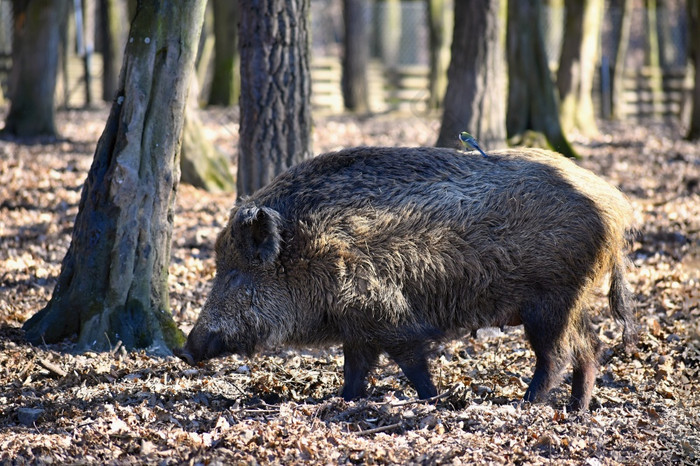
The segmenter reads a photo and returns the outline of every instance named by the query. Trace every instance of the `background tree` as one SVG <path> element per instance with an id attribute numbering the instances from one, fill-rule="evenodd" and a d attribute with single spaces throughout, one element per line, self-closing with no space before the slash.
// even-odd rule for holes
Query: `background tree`
<path id="1" fill-rule="evenodd" d="M 163 349 L 181 345 L 183 338 L 170 315 L 167 283 L 175 195 L 179 178 L 179 152 L 188 82 L 193 70 L 197 40 L 201 30 L 205 0 L 162 0 L 158 2 L 140 2 L 130 32 L 119 84 L 119 90 L 100 140 L 84 187 L 69 249 L 63 261 L 57 284 L 48 305 L 25 323 L 26 337 L 32 343 L 52 343 L 77 333 L 80 348 L 107 349 L 121 339 L 126 348 L 149 347 Z"/>
<path id="2" fill-rule="evenodd" d="M 500 0 L 465 0 L 454 2 L 454 25 L 450 64 L 448 72 L 448 84 L 444 102 L 444 109 L 439 138 L 436 145 L 447 147 L 460 147 L 457 137 L 461 131 L 469 131 L 478 139 L 484 148 L 491 148 L 505 144 L 506 134 L 505 122 L 506 100 L 505 48 L 503 31 L 505 10 Z"/>
<path id="3" fill-rule="evenodd" d="M 528 144 L 528 132 L 540 133 L 544 135 L 551 146 L 564 155 L 570 157 L 577 156 L 562 131 L 554 86 L 548 66 L 542 30 L 541 0 L 508 2 L 507 50 L 509 75 L 508 86 L 507 127 L 508 137 L 519 144 Z"/>
<path id="4" fill-rule="evenodd" d="M 441 107 L 447 86 L 447 71 L 450 59 L 448 42 L 449 38 L 449 32 L 453 26 L 453 17 L 446 5 L 446 0 L 427 0 L 430 56 L 429 75 L 430 96 L 428 104 L 430 109 L 437 109 Z"/>
<path id="5" fill-rule="evenodd" d="M 13 30 L 12 67 L 9 84 L 10 109 L 5 121 L 4 134 L 25 138 L 41 136 L 56 137 L 54 98 L 58 65 L 61 19 L 65 17 L 67 0 L 13 0 Z"/>
<path id="6" fill-rule="evenodd" d="M 222 191 L 231 192 L 235 191 L 235 182 L 229 168 L 229 161 L 205 135 L 204 128 L 199 115 L 200 111 L 198 100 L 199 88 L 197 77 L 192 75 L 187 101 L 186 112 L 183 130 L 180 161 L 181 173 L 181 182 L 209 191 Z"/>
<path id="7" fill-rule="evenodd" d="M 592 94 L 597 61 L 598 49 L 604 3 L 603 0 L 565 0 L 565 20 L 563 40 L 557 76 L 557 84 L 560 101 L 560 119 L 563 130 L 567 133 L 575 128 L 585 135 L 589 137 L 597 133 Z"/>
<path id="8" fill-rule="evenodd" d="M 691 119 L 688 130 L 687 139 L 700 139 L 700 0 L 687 0 L 687 8 L 689 20 L 689 32 L 690 42 L 689 46 L 690 52 L 690 59 L 694 66 L 695 73 L 692 97 L 692 108 Z"/>
<path id="9" fill-rule="evenodd" d="M 238 2 L 230 0 L 212 0 L 215 41 L 214 45 L 213 76 L 209 96 L 208 105 L 234 106 L 238 101 L 240 90 L 240 56 L 238 50 Z"/>
<path id="10" fill-rule="evenodd" d="M 613 26 L 613 39 L 614 59 L 611 65 L 613 78 L 612 83 L 612 117 L 618 119 L 624 119 L 625 115 L 624 100 L 624 78 L 626 67 L 626 60 L 631 28 L 631 16 L 632 0 L 611 0 L 610 8 L 619 12 L 619 20 Z"/>
<path id="11" fill-rule="evenodd" d="M 367 72 L 369 50 L 368 31 L 366 18 L 367 4 L 366 0 L 343 0 L 344 43 L 342 65 L 342 91 L 345 108 L 356 113 L 365 113 L 369 111 L 368 79 Z"/>
<path id="12" fill-rule="evenodd" d="M 100 25 L 99 32 L 101 36 L 101 42 L 103 63 L 102 86 L 102 99 L 106 101 L 111 101 L 116 95 L 118 83 L 118 74 L 121 67 L 121 63 L 124 52 L 124 47 L 126 40 L 126 30 L 123 26 L 127 13 L 126 3 L 122 0 L 100 0 L 99 15 Z"/>
<path id="13" fill-rule="evenodd" d="M 237 190 L 239 196 L 248 195 L 271 181 L 273 177 L 302 160 L 311 156 L 311 136 L 309 48 L 309 0 L 260 0 L 255 2 L 243 0 L 240 4 L 241 12 L 239 39 L 241 58 L 240 136 L 239 147 Z"/>

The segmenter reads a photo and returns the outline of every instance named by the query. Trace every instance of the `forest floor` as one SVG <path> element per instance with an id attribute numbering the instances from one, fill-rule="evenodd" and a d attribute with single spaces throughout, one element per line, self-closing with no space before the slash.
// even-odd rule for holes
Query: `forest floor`
<path id="1" fill-rule="evenodd" d="M 71 342 L 35 347 L 23 341 L 21 324 L 48 302 L 68 246 L 82 186 L 107 115 L 106 109 L 59 112 L 58 127 L 65 140 L 53 143 L 22 145 L 0 140 L 0 464 L 91 464 L 368 463 L 589 464 L 700 464 L 700 145 L 683 141 L 676 126 L 603 124 L 599 138 L 572 138 L 584 158 L 580 163 L 622 189 L 633 202 L 638 229 L 629 251 L 633 266 L 627 275 L 637 298 L 637 313 L 642 329 L 638 348 L 629 355 L 620 349 L 620 328 L 613 323 L 602 292 L 596 299 L 596 328 L 605 346 L 590 413 L 566 412 L 570 373 L 544 404 L 532 405 L 519 402 L 533 373 L 534 357 L 520 327 L 485 331 L 440 346 L 430 366 L 442 397 L 431 403 L 419 401 L 396 366 L 384 358 L 370 376 L 369 398 L 347 403 L 337 396 L 342 382 L 342 355 L 338 348 L 269 351 L 251 358 L 231 356 L 192 368 L 173 357 L 154 357 L 145 352 L 127 352 L 116 342 L 112 352 L 77 354 Z M 176 321 L 188 332 L 205 299 L 214 268 L 212 245 L 235 199 L 232 194 L 212 194 L 180 186 L 170 273 L 171 304 Z M 440 124 L 433 118 L 384 116 L 359 120 L 347 116 L 315 118 L 314 143 L 317 152 L 355 145 L 433 145 Z M 209 135 L 226 153 L 233 154 L 238 140 L 235 111 L 208 111 L 203 116 Z"/>

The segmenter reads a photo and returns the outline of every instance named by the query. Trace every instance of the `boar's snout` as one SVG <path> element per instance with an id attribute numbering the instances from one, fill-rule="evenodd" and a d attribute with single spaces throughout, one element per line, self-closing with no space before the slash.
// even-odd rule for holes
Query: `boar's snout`
<path id="1" fill-rule="evenodd" d="M 200 362 L 213 358 L 220 355 L 226 351 L 226 347 L 224 339 L 220 333 L 203 331 L 195 327 L 190 333 L 184 347 L 175 351 L 175 355 L 192 366 Z"/>

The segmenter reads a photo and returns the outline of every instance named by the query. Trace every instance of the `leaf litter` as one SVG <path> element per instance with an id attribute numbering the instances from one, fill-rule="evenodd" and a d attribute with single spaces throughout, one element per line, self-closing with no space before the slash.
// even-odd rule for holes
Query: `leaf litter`
<path id="1" fill-rule="evenodd" d="M 642 329 L 638 348 L 628 355 L 621 350 L 620 330 L 609 317 L 602 291 L 594 302 L 596 328 L 605 346 L 590 413 L 566 412 L 571 374 L 567 373 L 546 404 L 530 405 L 519 402 L 531 377 L 535 359 L 520 328 L 490 329 L 439 346 L 430 367 L 441 394 L 435 400 L 419 401 L 398 368 L 383 356 L 369 379 L 368 398 L 348 403 L 337 397 L 343 380 L 340 348 L 312 349 L 273 348 L 250 359 L 234 355 L 191 368 L 175 358 L 125 351 L 117 341 L 111 352 L 76 354 L 71 342 L 33 347 L 24 342 L 20 325 L 48 302 L 68 245 L 83 182 L 106 117 L 106 109 L 59 111 L 58 126 L 65 139 L 51 144 L 22 145 L 0 141 L 0 461 L 4 464 L 218 464 L 241 463 L 302 464 L 316 463 L 537 464 L 700 464 L 700 221 L 700 144 L 683 141 L 677 125 L 653 123 L 638 126 L 601 122 L 601 134 L 593 140 L 574 135 L 573 141 L 584 157 L 580 163 L 621 188 L 634 204 L 637 230 L 631 240 L 629 280 L 637 298 L 637 313 Z M 179 189 L 169 280 L 173 315 L 185 332 L 191 328 L 204 301 L 214 272 L 213 243 L 235 199 L 232 194 L 204 192 L 182 184 Z M 320 117 L 315 121 L 314 144 L 317 153 L 355 145 L 433 145 L 440 124 L 436 118 L 381 115 L 361 120 L 347 116 Z M 236 112 L 219 109 L 202 113 L 208 137 L 235 161 L 237 134 Z"/>

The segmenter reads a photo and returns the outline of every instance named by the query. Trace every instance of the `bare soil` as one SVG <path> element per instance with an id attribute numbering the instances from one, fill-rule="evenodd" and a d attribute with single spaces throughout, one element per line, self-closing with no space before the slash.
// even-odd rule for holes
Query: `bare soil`
<path id="1" fill-rule="evenodd" d="M 396 366 L 384 358 L 371 376 L 368 399 L 347 403 L 337 396 L 342 382 L 342 355 L 338 348 L 296 350 L 280 347 L 251 358 L 230 356 L 193 369 L 173 357 L 154 357 L 145 352 L 127 352 L 116 341 L 112 352 L 75 354 L 72 342 L 36 347 L 24 343 L 21 324 L 48 302 L 69 243 L 82 186 L 107 115 L 106 109 L 60 112 L 58 124 L 65 141 L 26 145 L 0 140 L 0 463 L 5 464 L 108 464 L 351 463 L 384 464 L 408 463 L 573 464 L 700 464 L 700 145 L 683 141 L 676 126 L 604 124 L 596 139 L 572 138 L 584 158 L 580 163 L 621 188 L 634 204 L 638 230 L 631 243 L 629 279 L 637 298 L 637 313 L 642 329 L 638 348 L 629 355 L 620 349 L 620 328 L 611 321 L 603 291 L 595 302 L 597 331 L 606 346 L 590 413 L 566 412 L 570 373 L 552 393 L 549 403 L 530 405 L 520 401 L 532 374 L 535 359 L 519 327 L 486 330 L 440 346 L 432 361 L 432 373 L 442 395 L 431 402 L 420 402 Z M 180 186 L 170 278 L 172 314 L 186 332 L 191 327 L 205 299 L 214 268 L 212 244 L 234 201 L 233 194 L 214 194 Z M 360 120 L 347 116 L 315 118 L 314 140 L 316 152 L 356 145 L 433 145 L 440 124 L 435 118 L 384 116 Z M 235 154 L 238 136 L 234 111 L 214 110 L 203 114 L 209 136 L 226 154 Z"/>

